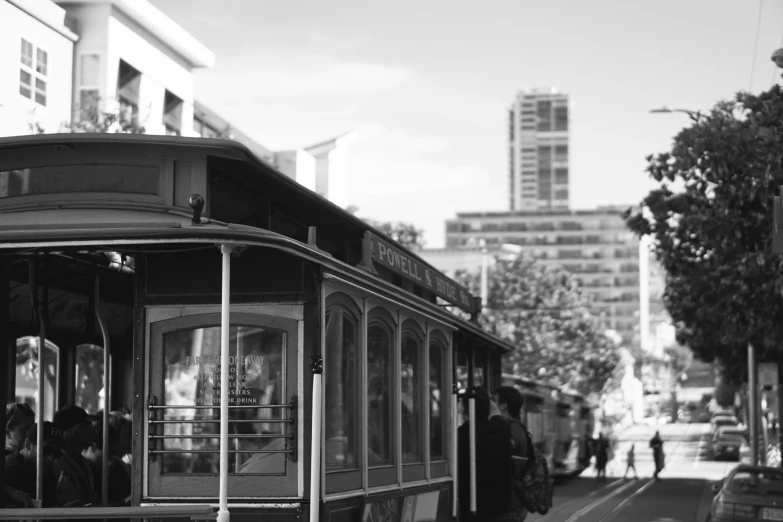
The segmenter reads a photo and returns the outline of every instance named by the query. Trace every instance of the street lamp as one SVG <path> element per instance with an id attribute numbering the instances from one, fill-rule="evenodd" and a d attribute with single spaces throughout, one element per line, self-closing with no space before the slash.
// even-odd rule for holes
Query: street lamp
<path id="1" fill-rule="evenodd" d="M 773 61 L 779 68 L 783 68 L 783 48 L 775 50 L 771 56 L 771 61 Z"/>
<path id="2" fill-rule="evenodd" d="M 664 106 L 656 109 L 652 109 L 648 112 L 653 113 L 670 113 L 679 112 L 683 113 L 688 114 L 691 119 L 696 121 L 703 116 L 699 111 L 693 111 L 686 109 L 674 109 Z"/>

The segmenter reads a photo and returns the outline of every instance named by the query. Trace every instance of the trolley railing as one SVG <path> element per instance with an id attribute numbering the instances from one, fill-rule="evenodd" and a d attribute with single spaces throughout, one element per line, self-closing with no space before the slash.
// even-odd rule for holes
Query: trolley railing
<path id="1" fill-rule="evenodd" d="M 216 424 L 220 423 L 220 418 L 165 418 L 165 413 L 174 410 L 215 410 L 216 406 L 190 405 L 161 405 L 155 404 L 155 397 L 151 397 L 148 407 L 149 413 L 148 423 L 150 427 L 148 436 L 149 444 L 148 452 L 150 460 L 155 460 L 157 455 L 181 453 L 185 454 L 218 453 L 219 448 L 199 449 L 168 449 L 161 447 L 158 441 L 177 439 L 185 440 L 214 439 L 220 438 L 218 433 L 181 434 L 159 434 L 154 426 L 173 424 Z M 229 406 L 229 411 L 266 409 L 287 411 L 288 415 L 277 418 L 229 419 L 229 424 L 281 424 L 288 427 L 283 429 L 282 433 L 238 434 L 229 434 L 228 439 L 285 439 L 286 449 L 241 449 L 237 448 L 229 450 L 229 454 L 254 454 L 277 453 L 287 454 L 292 461 L 296 461 L 297 451 L 296 420 L 297 396 L 292 396 L 289 404 L 233 405 Z M 156 412 L 163 414 L 164 418 L 160 418 Z"/>
<path id="2" fill-rule="evenodd" d="M 216 520 L 217 514 L 210 505 L 183 505 L 181 506 L 152 506 L 130 507 L 88 507 L 70 508 L 6 509 L 0 510 L 0 520 L 26 521 L 31 520 L 63 520 L 86 519 L 118 519 L 139 518 L 143 519 L 156 518 L 182 518 L 189 517 L 193 521 L 208 520 Z"/>

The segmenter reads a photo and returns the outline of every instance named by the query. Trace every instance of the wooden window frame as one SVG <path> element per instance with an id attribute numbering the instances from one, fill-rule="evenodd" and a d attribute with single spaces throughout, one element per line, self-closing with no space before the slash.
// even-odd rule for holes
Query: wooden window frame
<path id="1" fill-rule="evenodd" d="M 397 484 L 397 465 L 400 458 L 397 451 L 399 435 L 398 430 L 394 428 L 399 425 L 399 418 L 397 414 L 396 401 L 399 376 L 394 364 L 396 360 L 398 323 L 390 312 L 385 307 L 378 305 L 369 309 L 366 315 L 367 319 L 367 330 L 369 334 L 369 327 L 373 325 L 379 325 L 388 331 L 390 343 L 389 362 L 391 369 L 390 373 L 391 377 L 389 389 L 390 411 L 390 433 L 391 437 L 390 444 L 390 463 L 371 467 L 367 459 L 367 479 L 366 483 L 368 488 L 387 486 Z M 366 360 L 363 371 L 366 375 L 369 380 Z M 367 400 L 364 400 L 364 409 L 368 408 Z M 365 354 L 368 349 L 368 343 L 365 343 Z M 370 449 L 366 446 L 365 453 Z M 369 425 L 365 422 L 362 426 Z"/>
<path id="2" fill-rule="evenodd" d="M 324 482 L 323 493 L 327 495 L 358 490 L 363 488 L 363 470 L 366 466 L 366 451 L 363 444 L 365 428 L 362 424 L 363 412 L 366 407 L 366 398 L 354 402 L 355 434 L 356 443 L 354 449 L 356 461 L 356 468 L 327 470 L 326 465 L 326 430 L 322 429 L 322 467 L 324 475 Z M 355 324 L 357 341 L 356 346 L 357 350 L 356 365 L 354 369 L 354 377 L 358 389 L 364 390 L 363 383 L 365 379 L 366 370 L 361 367 L 362 355 L 366 350 L 366 341 L 365 314 L 354 298 L 345 292 L 335 291 L 326 296 L 323 314 L 324 336 L 327 315 L 336 309 L 342 310 L 354 320 Z M 324 369 L 328 368 L 327 359 L 329 355 L 324 344 Z M 323 413 L 321 417 L 325 419 L 326 401 L 324 400 L 322 406 Z M 324 388 L 325 392 L 327 375 L 325 371 Z M 364 397 L 364 393 L 355 398 Z"/>
<path id="3" fill-rule="evenodd" d="M 401 443 L 402 435 L 401 396 L 398 402 L 400 410 L 398 428 L 400 464 L 402 468 L 401 478 L 403 483 L 421 481 L 426 479 L 426 472 L 428 456 L 427 445 L 429 439 L 425 435 L 429 415 L 424 413 L 429 411 L 427 400 L 425 408 L 425 400 L 429 398 L 425 390 L 425 380 L 422 375 L 424 368 L 428 368 L 428 362 L 426 358 L 427 340 L 427 331 L 416 318 L 406 317 L 401 323 L 399 348 L 398 371 L 401 371 L 401 361 L 402 341 L 406 335 L 415 337 L 419 343 L 419 352 L 418 356 L 419 372 L 416 385 L 420 392 L 418 417 L 419 427 L 419 444 L 421 455 L 421 462 L 403 463 Z M 400 394 L 402 390 L 400 376 L 396 377 L 400 384 Z"/>

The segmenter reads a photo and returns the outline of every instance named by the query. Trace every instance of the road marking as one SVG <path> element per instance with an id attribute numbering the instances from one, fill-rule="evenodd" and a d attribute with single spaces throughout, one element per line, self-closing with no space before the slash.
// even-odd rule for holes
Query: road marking
<path id="1" fill-rule="evenodd" d="M 540 522 L 544 522 L 549 517 L 561 512 L 569 506 L 585 498 L 593 498 L 601 493 L 612 489 L 623 483 L 623 481 L 618 479 L 611 482 L 597 489 L 592 491 L 586 496 L 579 496 L 571 498 L 565 501 L 553 506 L 551 510 L 545 515 L 538 519 Z"/>
<path id="2" fill-rule="evenodd" d="M 611 514 L 616 512 L 619 513 L 624 506 L 632 499 L 640 495 L 645 491 L 651 487 L 655 483 L 655 479 L 649 479 L 649 481 L 639 489 L 620 502 L 619 504 L 598 518 L 595 522 L 599 522 L 603 520 Z"/>
<path id="3" fill-rule="evenodd" d="M 608 500 L 631 487 L 636 485 L 636 481 L 630 481 L 621 487 L 610 493 L 589 504 L 574 514 L 565 521 L 567 522 L 575 522 L 584 515 Z"/>

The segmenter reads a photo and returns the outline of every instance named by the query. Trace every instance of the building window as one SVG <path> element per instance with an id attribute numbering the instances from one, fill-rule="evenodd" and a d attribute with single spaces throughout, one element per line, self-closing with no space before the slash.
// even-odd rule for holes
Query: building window
<path id="1" fill-rule="evenodd" d="M 358 307 L 346 296 L 338 294 L 330 296 L 331 305 L 326 312 L 326 337 L 324 379 L 325 397 L 324 396 L 325 418 L 324 422 L 326 471 L 336 470 L 357 469 L 358 411 L 357 390 L 356 385 L 359 381 L 358 362 L 358 348 L 360 344 L 359 315 Z"/>
<path id="2" fill-rule="evenodd" d="M 513 142 L 515 138 L 514 127 L 514 111 L 512 110 L 513 111 L 509 111 L 509 139 L 512 143 Z"/>
<path id="3" fill-rule="evenodd" d="M 21 38 L 20 63 L 20 80 L 19 93 L 23 96 L 34 101 L 41 106 L 46 106 L 47 102 L 48 53 L 40 48 L 36 48 L 31 42 Z"/>
<path id="4" fill-rule="evenodd" d="M 100 74 L 100 57 L 96 54 L 89 54 L 80 56 L 79 97 L 79 101 L 78 112 L 80 120 L 86 120 L 97 121 L 98 116 L 99 96 L 100 90 L 99 86 L 100 82 L 99 78 Z"/>
<path id="5" fill-rule="evenodd" d="M 537 105 L 537 112 L 538 122 L 537 131 L 552 131 L 552 118 L 551 120 L 552 105 L 550 101 L 539 101 Z"/>
<path id="6" fill-rule="evenodd" d="M 568 131 L 568 107 L 555 107 L 554 111 L 555 123 L 555 131 Z"/>
<path id="7" fill-rule="evenodd" d="M 120 60 L 118 76 L 118 82 L 117 93 L 120 112 L 119 117 L 121 125 L 126 125 L 139 126 L 139 113 L 140 91 L 141 73 L 124 61 Z"/>
<path id="8" fill-rule="evenodd" d="M 568 159 L 568 145 L 557 145 L 555 148 L 555 161 L 562 162 L 566 162 Z"/>
<path id="9" fill-rule="evenodd" d="M 555 183 L 560 184 L 568 184 L 568 168 L 555 168 Z"/>
<path id="10" fill-rule="evenodd" d="M 403 463 L 411 463 L 422 462 L 421 427 L 421 385 L 422 375 L 421 368 L 422 338 L 413 328 L 403 332 L 401 348 L 401 405 L 402 417 L 401 421 L 402 433 L 402 445 Z"/>
<path id="11" fill-rule="evenodd" d="M 167 135 L 181 135 L 182 121 L 182 114 L 183 100 L 167 90 L 166 89 L 164 97 L 164 104 L 163 123 L 165 127 Z"/>

